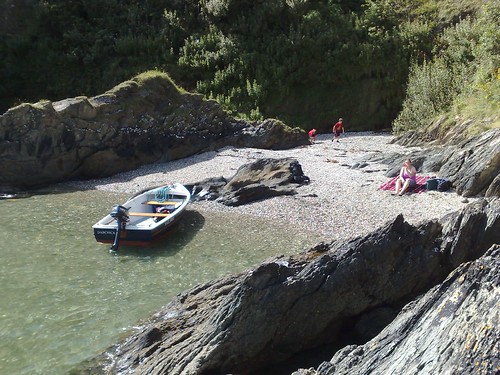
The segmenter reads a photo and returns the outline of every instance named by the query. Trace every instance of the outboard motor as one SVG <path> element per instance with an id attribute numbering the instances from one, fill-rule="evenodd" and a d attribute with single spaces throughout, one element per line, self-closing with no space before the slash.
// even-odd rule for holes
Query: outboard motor
<path id="1" fill-rule="evenodd" d="M 114 218 L 117 222 L 117 229 L 114 241 L 111 250 L 116 251 L 119 246 L 119 241 L 122 229 L 125 229 L 126 224 L 129 220 L 128 208 L 120 205 L 114 205 L 111 212 L 110 211 L 110 216 Z"/>

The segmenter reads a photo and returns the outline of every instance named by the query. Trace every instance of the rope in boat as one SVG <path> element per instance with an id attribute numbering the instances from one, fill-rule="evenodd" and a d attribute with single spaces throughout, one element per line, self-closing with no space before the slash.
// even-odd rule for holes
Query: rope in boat
<path id="1" fill-rule="evenodd" d="M 169 192 L 171 188 L 171 186 L 166 186 L 155 190 L 155 200 L 159 202 L 164 202 L 169 200 L 169 196 L 170 196 Z"/>

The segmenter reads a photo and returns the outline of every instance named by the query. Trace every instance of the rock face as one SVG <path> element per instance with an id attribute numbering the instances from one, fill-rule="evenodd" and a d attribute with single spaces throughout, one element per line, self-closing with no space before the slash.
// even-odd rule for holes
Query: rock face
<path id="1" fill-rule="evenodd" d="M 9 110 L 0 116 L 0 185 L 4 191 L 10 188 L 27 188 L 54 183 L 70 179 L 99 178 L 130 170 L 147 163 L 173 160 L 229 145 L 273 149 L 282 149 L 308 144 L 307 135 L 300 128 L 292 129 L 277 120 L 267 120 L 257 123 L 250 123 L 232 118 L 220 108 L 216 102 L 204 100 L 201 96 L 180 91 L 166 74 L 149 75 L 145 73 L 119 85 L 106 93 L 92 98 L 80 97 L 54 102 L 46 101 L 33 104 L 24 104 Z"/>
<path id="2" fill-rule="evenodd" d="M 464 277 L 453 275 L 439 287 L 432 290 L 428 302 L 408 303 L 445 280 L 449 273 L 463 263 L 481 257 L 494 243 L 498 243 L 500 230 L 500 200 L 481 200 L 439 221 L 426 222 L 418 226 L 408 225 L 401 216 L 368 236 L 355 239 L 345 244 L 321 244 L 305 253 L 287 257 L 275 257 L 256 268 L 234 276 L 200 285 L 178 296 L 135 333 L 102 356 L 85 370 L 91 373 L 183 374 L 280 373 L 280 365 L 319 353 L 327 353 L 322 361 L 328 361 L 337 349 L 372 338 L 406 305 L 396 321 L 404 322 L 393 341 L 379 341 L 386 345 L 382 347 L 368 346 L 356 348 L 349 346 L 329 363 L 325 362 L 321 371 L 329 371 L 343 361 L 347 361 L 343 369 L 357 365 L 362 370 L 363 351 L 381 360 L 384 349 L 389 356 L 393 347 L 410 353 L 418 348 L 405 346 L 414 331 L 417 347 L 420 340 L 432 340 L 418 335 L 431 325 L 435 335 L 445 336 L 446 320 L 451 320 L 453 310 L 461 310 L 460 300 L 471 305 L 465 308 L 466 315 L 452 324 L 469 346 L 456 351 L 453 346 L 443 353 L 428 349 L 425 362 L 411 362 L 416 365 L 444 368 L 441 358 L 453 357 L 452 369 L 469 368 L 478 361 L 489 363 L 482 368 L 490 368 L 498 354 L 498 349 L 488 343 L 495 338 L 498 344 L 498 328 L 490 323 L 498 319 L 490 318 L 492 301 L 499 300 L 497 251 L 488 254 L 497 262 L 481 270 L 480 264 L 488 265 L 489 258 L 464 266 L 458 270 Z M 468 315 L 473 307 L 473 298 L 483 296 L 488 290 L 489 294 L 473 316 Z M 393 368 L 403 368 L 407 363 L 394 356 Z M 443 292 L 457 281 L 448 291 L 468 294 L 449 295 L 447 304 Z M 478 332 L 470 331 L 468 322 L 478 326 Z M 295 369 L 303 366 L 304 362 L 297 362 Z M 488 337 L 485 344 L 478 342 L 484 337 Z M 466 268 L 477 271 L 468 274 Z M 427 313 L 431 320 L 423 320 Z M 384 330 L 379 338 L 387 336 Z"/>
<path id="3" fill-rule="evenodd" d="M 500 358 L 498 354 L 498 346 L 500 339 L 498 324 L 500 317 L 498 308 L 500 281 L 500 245 L 495 245 L 486 254 L 478 260 L 462 264 L 442 283 L 431 290 L 418 300 L 407 305 L 392 323 L 388 326 L 375 338 L 362 346 L 350 345 L 337 352 L 331 361 L 322 363 L 316 371 L 299 371 L 294 374 L 327 375 L 354 374 L 490 374 L 497 373 L 500 367 Z"/>
<path id="4" fill-rule="evenodd" d="M 414 151 L 406 155 L 381 155 L 366 159 L 367 162 L 379 161 L 389 165 L 387 176 L 392 177 L 398 174 L 404 159 L 411 158 L 419 173 L 438 176 L 449 179 L 453 184 L 457 193 L 466 197 L 475 196 L 498 197 L 500 192 L 500 129 L 494 129 L 473 138 L 464 140 L 456 144 L 445 146 L 438 146 L 426 147 L 420 151 Z"/>
<path id="5" fill-rule="evenodd" d="M 195 185 L 198 192 L 194 199 L 216 200 L 219 202 L 228 206 L 237 206 L 255 201 L 282 195 L 296 195 L 295 187 L 309 182 L 309 178 L 304 175 L 300 164 L 297 160 L 289 158 L 283 158 L 281 159 L 260 159 L 252 163 L 246 164 L 239 168 L 233 177 L 228 181 L 221 177 L 198 182 L 188 187 L 191 191 Z"/>

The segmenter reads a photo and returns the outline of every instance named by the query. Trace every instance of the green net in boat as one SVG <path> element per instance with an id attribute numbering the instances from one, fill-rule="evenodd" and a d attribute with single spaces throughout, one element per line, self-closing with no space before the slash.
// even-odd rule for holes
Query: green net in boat
<path id="1" fill-rule="evenodd" d="M 155 200 L 159 202 L 161 202 L 168 201 L 170 196 L 170 191 L 171 187 L 169 186 L 164 186 L 166 187 L 162 187 L 155 190 Z"/>

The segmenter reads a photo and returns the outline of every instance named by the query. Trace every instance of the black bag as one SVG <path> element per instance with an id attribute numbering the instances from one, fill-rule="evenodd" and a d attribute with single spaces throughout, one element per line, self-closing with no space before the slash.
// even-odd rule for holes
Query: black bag
<path id="1" fill-rule="evenodd" d="M 292 181 L 298 183 L 303 183 L 308 184 L 310 181 L 309 177 L 305 176 L 302 169 L 301 165 L 296 161 L 292 161 L 290 164 L 289 168 L 292 174 Z"/>
<path id="2" fill-rule="evenodd" d="M 452 187 L 452 182 L 446 179 L 438 179 L 437 190 L 442 192 L 447 191 Z"/>

